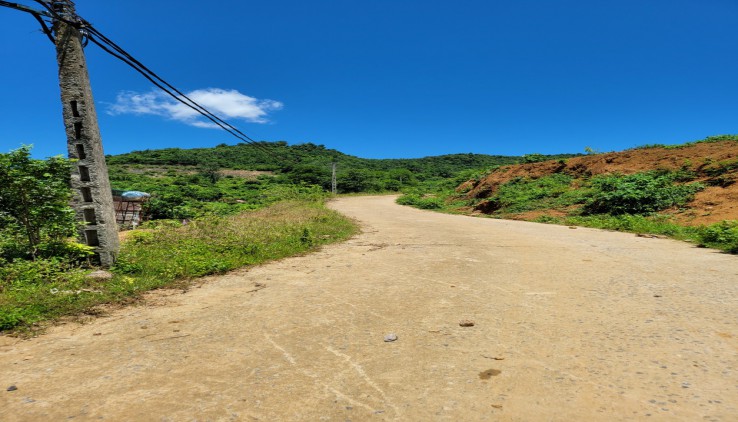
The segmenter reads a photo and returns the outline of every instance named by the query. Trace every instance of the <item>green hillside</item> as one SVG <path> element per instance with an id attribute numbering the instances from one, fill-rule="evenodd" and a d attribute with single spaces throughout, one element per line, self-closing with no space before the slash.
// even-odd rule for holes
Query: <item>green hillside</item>
<path id="1" fill-rule="evenodd" d="M 316 185 L 330 189 L 331 163 L 337 163 L 339 184 L 339 190 L 343 192 L 361 192 L 396 191 L 407 185 L 434 179 L 451 178 L 463 171 L 486 169 L 501 165 L 520 163 L 529 160 L 568 158 L 576 154 L 548 156 L 533 154 L 524 157 L 480 154 L 456 154 L 410 159 L 365 159 L 345 154 L 339 151 L 310 143 L 290 145 L 283 141 L 273 142 L 260 142 L 255 144 L 219 145 L 213 148 L 145 150 L 107 157 L 109 166 L 121 168 L 132 165 L 155 166 L 192 166 L 213 170 L 228 169 L 272 171 L 292 182 Z"/>

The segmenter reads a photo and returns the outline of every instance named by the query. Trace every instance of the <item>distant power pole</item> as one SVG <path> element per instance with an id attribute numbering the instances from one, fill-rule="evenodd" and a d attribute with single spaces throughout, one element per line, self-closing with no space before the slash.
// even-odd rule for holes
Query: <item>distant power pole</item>
<path id="1" fill-rule="evenodd" d="M 71 182 L 75 194 L 72 205 L 75 210 L 78 221 L 84 222 L 79 231 L 79 237 L 85 244 L 95 247 L 101 266 L 108 267 L 113 266 L 120 248 L 116 218 L 109 179 L 102 144 L 82 43 L 82 35 L 77 28 L 59 19 L 54 19 L 54 28 L 63 112 L 69 157 L 76 160 L 72 169 Z M 56 0 L 50 2 L 55 12 L 67 21 L 77 22 L 74 4 L 71 0 Z"/>
<path id="2" fill-rule="evenodd" d="M 332 173 L 331 186 L 331 190 L 332 194 L 336 194 L 337 193 L 337 189 L 336 170 L 337 165 L 334 161 L 332 164 Z"/>

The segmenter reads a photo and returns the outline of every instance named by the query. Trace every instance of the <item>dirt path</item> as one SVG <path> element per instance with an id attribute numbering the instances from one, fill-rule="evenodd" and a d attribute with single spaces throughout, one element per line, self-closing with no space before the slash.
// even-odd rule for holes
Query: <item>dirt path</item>
<path id="1" fill-rule="evenodd" d="M 321 252 L 219 277 L 187 294 L 158 295 L 159 303 L 122 310 L 86 325 L 65 325 L 28 342 L 0 337 L 0 421 L 83 420 L 335 420 L 471 421 L 478 420 L 620 420 L 734 420 L 738 412 L 738 258 L 668 240 L 640 238 L 629 234 L 438 214 L 394 205 L 392 197 L 354 197 L 333 202 L 333 207 L 361 221 L 365 233 L 345 243 L 327 247 Z M 396 342 L 382 341 L 389 332 L 399 336 Z M 462 319 L 474 320 L 474 327 L 459 327 Z M 257 292 L 254 283 L 267 285 Z"/>

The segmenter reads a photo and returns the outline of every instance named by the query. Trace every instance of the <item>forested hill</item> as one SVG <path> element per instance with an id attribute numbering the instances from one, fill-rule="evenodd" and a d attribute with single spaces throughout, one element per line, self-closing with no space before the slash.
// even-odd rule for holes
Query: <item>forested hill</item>
<path id="1" fill-rule="evenodd" d="M 520 157 L 514 156 L 475 154 L 455 154 L 409 159 L 366 159 L 345 154 L 339 151 L 310 143 L 290 145 L 283 141 L 276 142 L 259 142 L 255 144 L 240 144 L 231 146 L 223 144 L 210 148 L 183 149 L 177 148 L 138 151 L 107 157 L 108 163 L 112 165 L 138 164 L 151 165 L 179 165 L 226 169 L 257 170 L 265 170 L 283 173 L 304 172 L 312 168 L 324 169 L 333 162 L 343 169 L 379 171 L 406 170 L 427 178 L 452 176 L 463 170 L 487 168 L 495 166 L 548 159 L 566 158 L 579 154 L 566 154 L 551 156 L 532 154 Z"/>

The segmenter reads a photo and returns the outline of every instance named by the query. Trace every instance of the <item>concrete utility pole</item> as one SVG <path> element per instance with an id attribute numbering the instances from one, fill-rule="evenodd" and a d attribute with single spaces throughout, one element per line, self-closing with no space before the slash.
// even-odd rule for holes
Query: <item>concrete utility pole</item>
<path id="1" fill-rule="evenodd" d="M 337 192 L 336 168 L 336 166 L 338 165 L 334 162 L 333 164 L 332 162 L 332 173 L 331 186 L 331 190 L 332 194 L 336 194 Z"/>
<path id="2" fill-rule="evenodd" d="M 67 136 L 68 156 L 77 160 L 72 170 L 71 183 L 75 193 L 72 205 L 75 210 L 78 221 L 83 221 L 84 225 L 79 230 L 79 236 L 83 243 L 94 247 L 103 267 L 113 266 L 120 248 L 116 218 L 107 168 L 103 151 L 102 144 L 82 43 L 82 36 L 80 30 L 56 18 L 54 28 L 64 122 Z M 77 21 L 74 4 L 71 0 L 51 1 L 54 11 L 68 21 Z"/>

